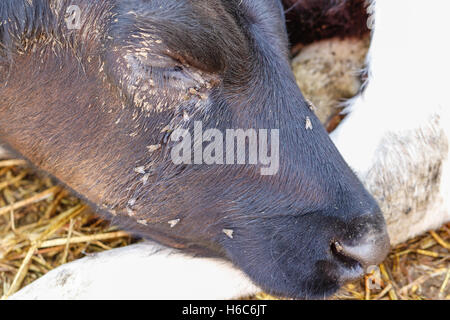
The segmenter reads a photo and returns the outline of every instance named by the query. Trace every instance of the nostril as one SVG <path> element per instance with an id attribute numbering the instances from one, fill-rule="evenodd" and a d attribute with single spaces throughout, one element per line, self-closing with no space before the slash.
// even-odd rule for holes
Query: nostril
<path id="1" fill-rule="evenodd" d="M 389 242 L 389 238 L 385 232 L 380 234 L 368 236 L 363 239 L 357 244 L 353 245 L 349 245 L 341 241 L 332 241 L 331 249 L 335 257 L 345 265 L 351 267 L 356 265 L 357 263 L 364 268 L 374 265 L 377 265 L 383 261 L 387 255 L 390 247 Z"/>
<path id="2" fill-rule="evenodd" d="M 345 254 L 345 252 L 344 248 L 340 242 L 338 241 L 333 241 L 331 245 L 331 251 L 334 257 L 339 261 L 341 265 L 348 269 L 358 269 L 362 268 L 362 266 L 360 262 L 349 256 Z"/>

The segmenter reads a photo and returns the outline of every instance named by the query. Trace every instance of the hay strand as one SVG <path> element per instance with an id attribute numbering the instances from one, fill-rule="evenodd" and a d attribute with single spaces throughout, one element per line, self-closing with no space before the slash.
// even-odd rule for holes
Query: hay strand
<path id="1" fill-rule="evenodd" d="M 33 196 L 27 199 L 14 203 L 11 204 L 2 208 L 0 208 L 0 216 L 7 213 L 11 211 L 15 211 L 16 210 L 34 203 L 37 202 L 47 199 L 52 196 L 59 191 L 60 188 L 57 186 L 51 188 Z"/>

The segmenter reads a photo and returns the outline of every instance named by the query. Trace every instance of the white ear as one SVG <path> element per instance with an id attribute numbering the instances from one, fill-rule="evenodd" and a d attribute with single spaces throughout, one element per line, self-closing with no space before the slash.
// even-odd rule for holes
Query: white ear
<path id="1" fill-rule="evenodd" d="M 175 250 L 166 248 L 154 243 L 147 242 L 141 244 L 133 245 L 104 252 L 69 263 L 53 270 L 15 294 L 9 299 L 190 299 L 231 299 L 253 295 L 260 291 L 242 272 L 235 268 L 228 262 L 217 259 L 205 258 L 193 258 Z"/>
<path id="2" fill-rule="evenodd" d="M 394 1 L 378 0 L 375 4 L 375 28 L 369 56 L 370 79 L 365 93 L 351 101 L 348 116 L 331 136 L 346 160 L 364 182 L 380 203 L 386 217 L 392 242 L 397 243 L 436 227 L 450 220 L 449 202 L 450 176 L 449 170 L 450 98 L 448 91 L 448 73 L 450 69 L 450 48 L 444 39 L 448 38 L 448 13 L 450 9 L 450 2 L 446 0 L 435 0 L 427 2 L 416 0 L 398 0 Z"/>

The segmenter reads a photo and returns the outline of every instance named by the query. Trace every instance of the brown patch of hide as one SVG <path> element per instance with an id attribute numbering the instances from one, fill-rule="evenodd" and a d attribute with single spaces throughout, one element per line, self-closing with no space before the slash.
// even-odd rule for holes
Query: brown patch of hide
<path id="1" fill-rule="evenodd" d="M 308 44 L 315 41 L 335 37 L 362 37 L 370 32 L 367 25 L 368 17 L 366 1 L 362 0 L 283 0 L 283 4 L 285 8 L 287 25 L 288 30 L 291 43 L 294 45 L 299 43 L 304 44 Z"/>

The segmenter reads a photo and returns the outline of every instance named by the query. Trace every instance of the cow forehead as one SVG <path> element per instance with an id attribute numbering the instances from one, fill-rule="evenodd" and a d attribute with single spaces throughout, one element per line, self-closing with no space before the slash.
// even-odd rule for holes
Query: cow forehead
<path id="1" fill-rule="evenodd" d="M 151 1 L 137 0 L 130 1 L 119 1 L 115 8 L 117 14 L 112 22 L 110 32 L 113 39 L 133 49 L 148 50 L 154 54 L 173 58 L 179 61 L 184 62 L 209 72 L 219 72 L 239 61 L 247 60 L 253 55 L 251 46 L 261 42 L 251 38 L 257 33 L 264 38 L 272 38 L 274 43 L 284 36 L 284 23 L 282 19 L 282 12 L 278 6 L 279 1 L 275 0 L 256 1 L 252 0 L 206 0 L 202 1 L 180 0 L 155 0 Z M 255 32 L 256 27 L 260 32 Z"/>
<path id="2" fill-rule="evenodd" d="M 115 9 L 117 14 L 111 25 L 110 35 L 115 42 L 132 50 L 147 50 L 162 57 L 168 57 L 185 62 L 210 72 L 217 72 L 224 69 L 228 61 L 242 55 L 245 50 L 246 40 L 241 29 L 232 16 L 226 9 L 219 0 L 196 1 L 180 0 L 149 1 L 137 0 L 118 2 Z"/>

